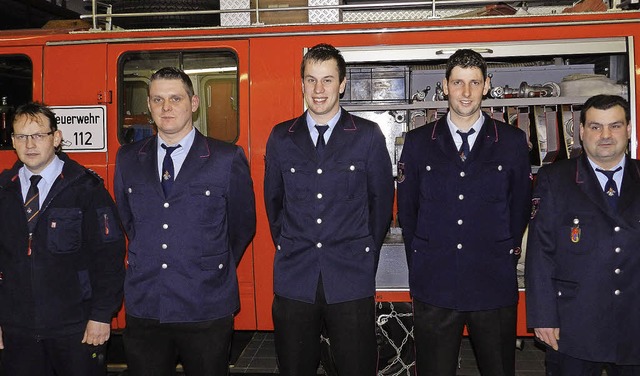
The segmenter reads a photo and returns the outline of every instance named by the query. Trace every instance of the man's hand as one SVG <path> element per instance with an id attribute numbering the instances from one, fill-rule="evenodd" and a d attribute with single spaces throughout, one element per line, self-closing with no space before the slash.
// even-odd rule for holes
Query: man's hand
<path id="1" fill-rule="evenodd" d="M 558 340 L 560 339 L 559 332 L 559 328 L 535 328 L 534 331 L 536 337 L 557 351 L 558 349 Z"/>
<path id="2" fill-rule="evenodd" d="M 104 344 L 108 340 L 110 336 L 110 324 L 89 320 L 83 337 L 82 342 L 91 345 L 95 345 L 95 346 Z"/>
<path id="3" fill-rule="evenodd" d="M 3 339 L 2 334 L 2 330 L 0 326 L 0 350 L 4 349 Z"/>

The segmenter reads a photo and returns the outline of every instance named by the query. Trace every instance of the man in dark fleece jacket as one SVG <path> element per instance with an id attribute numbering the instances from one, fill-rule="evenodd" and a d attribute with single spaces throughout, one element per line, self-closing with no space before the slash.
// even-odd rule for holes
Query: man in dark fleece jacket
<path id="1" fill-rule="evenodd" d="M 19 159 L 12 168 L 0 174 L 0 325 L 1 331 L 0 346 L 3 350 L 1 368 L 3 375 L 51 376 L 56 375 L 81 376 L 106 374 L 104 345 L 109 337 L 111 318 L 121 305 L 124 273 L 124 238 L 114 204 L 100 177 L 59 152 L 62 134 L 57 128 L 56 118 L 51 110 L 39 103 L 29 103 L 18 108 L 14 118 L 12 140 Z"/>

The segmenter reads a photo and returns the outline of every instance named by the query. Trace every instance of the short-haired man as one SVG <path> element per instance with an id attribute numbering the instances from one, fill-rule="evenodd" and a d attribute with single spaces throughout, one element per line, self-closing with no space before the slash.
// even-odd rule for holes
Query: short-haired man
<path id="1" fill-rule="evenodd" d="M 384 136 L 377 124 L 350 114 L 339 106 L 339 98 L 346 85 L 346 63 L 338 50 L 327 44 L 318 44 L 306 53 L 301 64 L 302 90 L 308 110 L 301 116 L 276 125 L 267 141 L 265 178 L 264 185 L 266 207 L 276 252 L 274 264 L 274 288 L 273 317 L 275 329 L 275 343 L 280 373 L 289 376 L 311 376 L 317 373 L 320 355 L 320 335 L 324 327 L 331 343 L 331 351 L 338 374 L 346 376 L 374 376 L 377 368 L 377 353 L 375 331 L 375 276 L 380 250 L 391 220 L 394 189 L 390 159 Z"/>
<path id="2" fill-rule="evenodd" d="M 571 375 L 600 376 L 604 367 L 609 375 L 640 375 L 640 319 L 640 162 L 625 155 L 631 135 L 629 102 L 617 95 L 598 95 L 588 99 L 581 109 L 580 137 L 584 152 L 578 158 L 556 162 L 540 169 L 536 182 L 528 241 L 525 278 L 526 284 L 527 323 L 534 331 L 537 338 L 548 345 L 546 353 L 547 375 Z"/>
<path id="3" fill-rule="evenodd" d="M 83 376 L 106 375 L 106 369 L 104 345 L 110 335 L 110 321 L 122 302 L 125 243 L 113 200 L 105 188 L 101 178 L 59 151 L 62 138 L 54 113 L 41 103 L 27 103 L 16 110 L 13 125 L 12 141 L 19 159 L 12 168 L 0 174 L 0 290 L 0 325 L 2 329 L 0 348 L 4 348 L 2 356 L 2 374 L 22 376 Z"/>
<path id="4" fill-rule="evenodd" d="M 233 315 L 239 308 L 239 295 L 236 268 L 255 231 L 255 200 L 247 159 L 240 147 L 206 137 L 193 127 L 192 116 L 200 104 L 188 74 L 176 68 L 166 66 L 151 75 L 148 92 L 148 107 L 158 130 L 158 134 L 120 148 L 117 158 L 114 187 L 116 199 L 129 240 L 128 266 L 125 284 L 125 305 L 127 316 L 124 340 L 129 372 L 131 376 L 146 375 L 161 376 L 174 374 L 178 356 L 187 376 L 227 375 L 230 344 L 233 329 Z"/>
<path id="5" fill-rule="evenodd" d="M 448 59 L 443 88 L 448 97 L 449 109 L 447 115 L 432 123 L 408 132 L 399 165 L 398 194 L 399 215 L 410 269 L 410 290 L 413 298 L 416 353 L 416 368 L 418 375 L 448 376 L 456 374 L 459 350 L 464 326 L 468 328 L 481 374 L 489 376 L 513 376 L 515 372 L 516 321 L 518 294 L 516 271 L 522 236 L 528 222 L 531 190 L 530 166 L 526 136 L 521 130 L 493 119 L 481 111 L 481 102 L 490 87 L 486 63 L 480 54 L 472 50 L 460 49 Z"/>

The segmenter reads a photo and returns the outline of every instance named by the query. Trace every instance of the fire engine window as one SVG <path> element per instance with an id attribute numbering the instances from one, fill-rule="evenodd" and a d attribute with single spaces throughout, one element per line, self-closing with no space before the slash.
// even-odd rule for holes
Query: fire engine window
<path id="1" fill-rule="evenodd" d="M 14 111 L 16 107 L 32 100 L 33 74 L 33 69 L 31 61 L 28 56 L 20 55 L 0 55 L 0 149 L 11 149 L 12 117 Z"/>
<path id="2" fill-rule="evenodd" d="M 195 127 L 203 134 L 230 143 L 235 143 L 238 137 L 239 127 L 238 105 L 237 101 L 238 89 L 237 58 L 234 53 L 227 51 L 206 51 L 184 52 L 168 51 L 155 52 L 138 52 L 125 54 L 120 60 L 120 130 L 119 135 L 121 144 L 134 142 L 148 136 L 155 134 L 156 130 L 147 107 L 147 88 L 151 75 L 160 68 L 169 66 L 181 68 L 191 77 L 195 93 L 200 97 L 200 107 L 193 117 Z"/>

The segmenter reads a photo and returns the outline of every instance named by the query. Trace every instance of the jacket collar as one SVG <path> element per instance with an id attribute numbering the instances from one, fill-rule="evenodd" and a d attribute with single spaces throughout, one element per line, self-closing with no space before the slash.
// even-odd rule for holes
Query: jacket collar
<path id="1" fill-rule="evenodd" d="M 620 195 L 617 206 L 618 213 L 615 213 L 608 204 L 604 195 L 602 189 L 593 169 L 590 164 L 587 157 L 584 153 L 575 159 L 576 166 L 575 181 L 582 191 L 604 212 L 612 216 L 620 214 L 630 207 L 632 202 L 637 199 L 636 194 L 640 189 L 640 168 L 635 161 L 626 156 L 625 166 Z"/>
<path id="2" fill-rule="evenodd" d="M 345 143 L 349 141 L 358 130 L 354 117 L 347 111 L 341 108 L 341 115 L 332 132 L 324 153 L 323 159 L 331 158 L 337 151 L 342 150 Z M 306 112 L 299 117 L 294 119 L 288 130 L 295 145 L 310 159 L 317 162 L 318 159 L 313 141 L 311 138 L 306 120 Z"/>
<path id="3" fill-rule="evenodd" d="M 211 150 L 206 137 L 196 129 L 194 141 L 188 153 L 177 177 L 174 183 L 174 189 L 172 189 L 172 193 L 180 192 L 175 187 L 189 180 L 186 176 L 192 176 L 198 172 L 201 167 L 208 159 L 211 155 Z M 137 158 L 141 165 L 141 169 L 140 173 L 145 175 L 145 181 L 153 182 L 153 186 L 157 193 L 164 196 L 158 173 L 157 148 L 157 134 L 143 141 L 142 145 L 138 151 Z"/>
<path id="4" fill-rule="evenodd" d="M 478 134 L 471 152 L 468 157 L 465 163 L 473 162 L 478 156 L 499 140 L 499 136 L 496 122 L 487 113 L 481 112 L 484 119 L 483 124 Z M 457 164 L 463 164 L 458 155 L 458 151 L 456 147 L 447 122 L 446 114 L 436 121 L 431 136 L 432 140 L 435 140 L 442 152 L 450 159 L 455 160 Z"/>
<path id="5" fill-rule="evenodd" d="M 77 178 L 78 178 L 85 173 L 85 168 L 70 158 L 63 152 L 59 152 L 57 155 L 64 163 L 62 171 L 55 181 L 50 190 L 43 207 L 45 207 L 49 201 L 69 184 Z M 18 175 L 19 171 L 24 165 L 19 159 L 9 170 L 5 170 L 0 176 L 0 189 L 6 188 L 5 189 L 15 192 L 22 200 L 22 195 L 20 187 L 20 180 Z"/>

